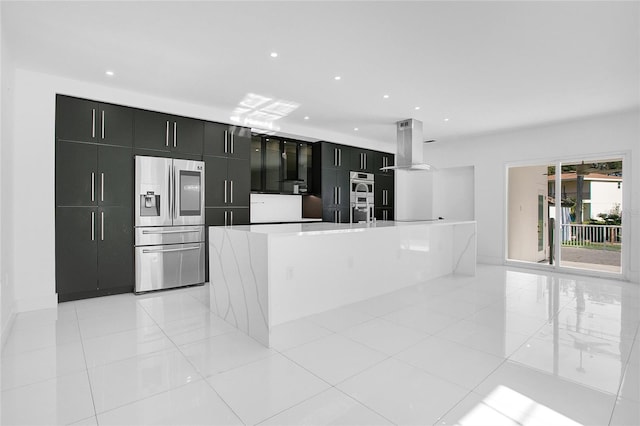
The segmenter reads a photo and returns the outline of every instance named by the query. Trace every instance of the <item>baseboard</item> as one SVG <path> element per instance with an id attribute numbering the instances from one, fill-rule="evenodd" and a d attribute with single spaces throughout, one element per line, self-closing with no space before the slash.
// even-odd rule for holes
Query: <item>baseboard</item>
<path id="1" fill-rule="evenodd" d="M 47 296 L 43 296 L 25 299 L 20 299 L 16 301 L 15 306 L 15 313 L 25 312 L 43 309 L 47 309 L 56 308 L 58 301 L 58 295 L 55 293 Z"/>

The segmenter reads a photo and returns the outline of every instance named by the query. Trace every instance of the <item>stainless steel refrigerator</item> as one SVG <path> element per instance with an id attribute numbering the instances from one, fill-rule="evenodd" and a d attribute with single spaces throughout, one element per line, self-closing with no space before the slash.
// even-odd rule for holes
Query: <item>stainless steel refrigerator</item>
<path id="1" fill-rule="evenodd" d="M 205 277 L 204 175 L 205 171 L 204 162 L 178 159 L 141 156 L 135 156 L 135 293 L 204 283 Z"/>

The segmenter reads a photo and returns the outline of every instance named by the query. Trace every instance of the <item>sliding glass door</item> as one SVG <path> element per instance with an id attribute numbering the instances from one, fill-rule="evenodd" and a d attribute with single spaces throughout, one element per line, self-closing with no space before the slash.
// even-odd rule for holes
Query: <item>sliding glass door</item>
<path id="1" fill-rule="evenodd" d="M 622 270 L 623 236 L 623 159 L 615 157 L 574 161 L 559 161 L 547 164 L 519 166 L 508 166 L 507 171 L 507 260 L 560 267 L 620 274 Z"/>

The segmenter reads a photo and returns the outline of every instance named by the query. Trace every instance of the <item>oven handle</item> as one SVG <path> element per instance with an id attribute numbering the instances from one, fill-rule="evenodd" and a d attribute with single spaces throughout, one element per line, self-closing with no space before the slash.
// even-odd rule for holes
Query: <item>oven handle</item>
<path id="1" fill-rule="evenodd" d="M 171 230 L 157 231 L 143 230 L 142 233 L 145 234 L 168 234 L 189 233 L 193 233 L 200 232 L 200 230 Z"/>
<path id="2" fill-rule="evenodd" d="M 195 250 L 199 250 L 202 248 L 199 246 L 195 247 L 180 248 L 172 249 L 143 249 L 143 253 L 156 253 L 175 252 L 186 251 Z"/>

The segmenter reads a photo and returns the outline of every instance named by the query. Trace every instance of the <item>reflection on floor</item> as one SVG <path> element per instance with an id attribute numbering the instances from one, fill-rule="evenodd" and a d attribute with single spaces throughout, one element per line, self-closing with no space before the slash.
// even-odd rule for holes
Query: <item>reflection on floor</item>
<path id="1" fill-rule="evenodd" d="M 476 277 L 447 277 L 277 327 L 272 337 L 273 347 L 268 350 L 210 313 L 208 286 L 157 293 L 139 297 L 123 295 L 60 304 L 57 309 L 19 314 L 2 353 L 1 424 L 270 424 L 367 424 L 555 425 L 559 424 L 640 425 L 640 285 L 505 267 L 479 266 Z"/>

